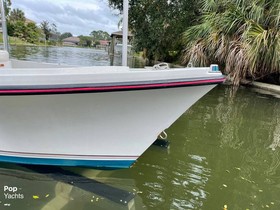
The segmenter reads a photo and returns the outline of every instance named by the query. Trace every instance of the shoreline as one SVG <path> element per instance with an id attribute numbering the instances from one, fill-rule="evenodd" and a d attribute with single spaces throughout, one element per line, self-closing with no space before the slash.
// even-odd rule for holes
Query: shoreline
<path id="1" fill-rule="evenodd" d="M 266 83 L 253 81 L 252 81 L 245 80 L 241 82 L 242 85 L 251 87 L 260 89 L 268 91 L 273 93 L 277 93 L 280 94 L 280 86 L 278 85 Z"/>

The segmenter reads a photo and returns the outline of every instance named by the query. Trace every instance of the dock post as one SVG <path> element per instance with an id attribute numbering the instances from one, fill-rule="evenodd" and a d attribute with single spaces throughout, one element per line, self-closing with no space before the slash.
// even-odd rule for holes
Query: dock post
<path id="1" fill-rule="evenodd" d="M 110 60 L 110 65 L 113 66 L 114 64 L 114 54 L 115 50 L 116 36 L 113 36 L 112 39 L 110 46 L 109 54 Z"/>

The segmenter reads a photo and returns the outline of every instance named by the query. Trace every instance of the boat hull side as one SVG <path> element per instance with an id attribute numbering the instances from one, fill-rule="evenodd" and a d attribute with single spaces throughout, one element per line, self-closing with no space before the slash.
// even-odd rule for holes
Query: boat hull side
<path id="1" fill-rule="evenodd" d="M 33 164 L 79 166 L 118 168 L 126 168 L 134 162 L 156 139 L 161 132 L 166 129 L 192 105 L 216 85 L 209 85 L 159 89 L 128 91 L 74 94 L 30 95 L 0 96 L 0 161 Z"/>

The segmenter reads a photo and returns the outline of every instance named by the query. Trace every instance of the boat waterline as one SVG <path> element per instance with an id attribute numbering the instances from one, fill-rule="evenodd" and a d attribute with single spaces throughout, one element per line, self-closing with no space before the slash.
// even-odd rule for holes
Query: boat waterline
<path id="1" fill-rule="evenodd" d="M 81 159 L 71 159 L 73 158 L 65 159 L 59 159 L 57 158 L 58 154 L 55 154 L 56 158 L 42 158 L 43 154 L 39 154 L 40 158 L 22 157 L 17 153 L 13 153 L 12 152 L 13 156 L 0 155 L 0 161 L 3 162 L 7 162 L 20 164 L 39 165 L 43 165 L 64 166 L 77 166 L 103 168 L 109 168 L 113 169 L 124 168 L 128 168 L 134 163 L 136 159 L 124 160 L 116 158 L 117 159 L 93 159 L 91 160 L 87 158 Z"/>

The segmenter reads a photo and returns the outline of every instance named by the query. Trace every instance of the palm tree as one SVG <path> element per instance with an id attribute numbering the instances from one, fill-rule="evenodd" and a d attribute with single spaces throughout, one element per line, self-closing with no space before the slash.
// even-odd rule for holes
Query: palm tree
<path id="1" fill-rule="evenodd" d="M 25 15 L 23 11 L 19 9 L 13 9 L 10 13 L 9 20 L 12 21 L 20 21 L 25 22 Z"/>
<path id="2" fill-rule="evenodd" d="M 190 61 L 195 65 L 209 65 L 210 62 L 216 62 L 224 68 L 224 73 L 228 74 L 235 84 L 239 84 L 240 80 L 246 77 L 250 77 L 254 79 L 271 73 L 280 72 L 280 4 L 279 0 L 202 0 L 202 9 L 203 13 L 200 24 L 189 28 L 183 35 L 183 40 L 185 44 L 185 49 L 183 58 L 186 63 Z"/>
<path id="3" fill-rule="evenodd" d="M 11 0 L 4 0 L 3 4 L 4 3 L 5 12 L 6 16 L 10 16 L 9 15 L 11 8 Z"/>

